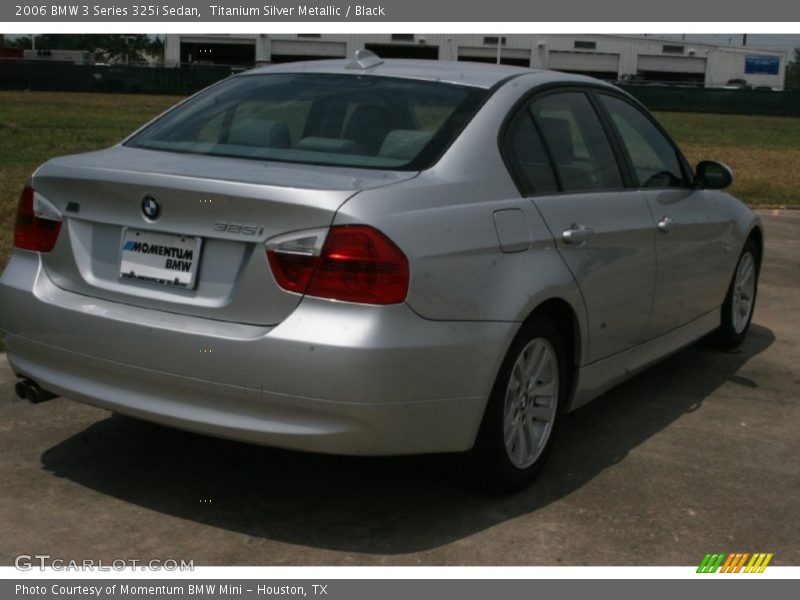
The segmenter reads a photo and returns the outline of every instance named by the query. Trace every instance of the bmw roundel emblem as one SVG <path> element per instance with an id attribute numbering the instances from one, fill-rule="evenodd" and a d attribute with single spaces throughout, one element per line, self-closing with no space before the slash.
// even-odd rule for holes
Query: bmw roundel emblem
<path id="1" fill-rule="evenodd" d="M 161 210 L 160 204 L 154 196 L 150 195 L 147 195 L 143 197 L 141 205 L 142 211 L 145 217 L 150 220 L 154 220 L 159 217 Z"/>

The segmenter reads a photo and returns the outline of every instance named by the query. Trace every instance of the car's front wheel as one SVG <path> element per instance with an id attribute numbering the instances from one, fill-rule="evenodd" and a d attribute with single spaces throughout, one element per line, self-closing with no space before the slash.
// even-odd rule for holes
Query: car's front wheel
<path id="1" fill-rule="evenodd" d="M 716 339 L 723 347 L 734 348 L 743 342 L 749 329 L 754 311 L 757 291 L 759 270 L 759 256 L 758 249 L 753 241 L 749 240 L 745 245 L 741 254 L 722 307 L 721 324 L 716 335 Z"/>
<path id="2" fill-rule="evenodd" d="M 564 347 L 560 333 L 551 321 L 535 316 L 524 325 L 512 344 L 501 367 L 486 409 L 480 431 L 472 454 L 477 473 L 481 480 L 492 488 L 503 490 L 519 489 L 529 484 L 542 468 L 550 451 L 559 416 L 559 409 L 566 391 L 566 368 Z"/>

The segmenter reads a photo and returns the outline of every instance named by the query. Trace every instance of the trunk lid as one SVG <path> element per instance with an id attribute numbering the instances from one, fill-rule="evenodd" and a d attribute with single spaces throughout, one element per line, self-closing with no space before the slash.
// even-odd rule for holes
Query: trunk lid
<path id="1" fill-rule="evenodd" d="M 63 214 L 62 232 L 53 251 L 42 255 L 46 272 L 58 287 L 89 296 L 166 311 L 226 321 L 265 325 L 276 325 L 292 312 L 302 297 L 281 289 L 274 281 L 264 250 L 264 240 L 292 231 L 330 226 L 337 209 L 350 197 L 362 190 L 391 184 L 414 177 L 417 173 L 291 164 L 155 151 L 116 146 L 107 150 L 55 159 L 42 166 L 32 177 L 32 187 Z M 192 238 L 200 239 L 193 287 L 185 288 L 120 277 L 123 239 L 134 239 L 138 231 L 146 241 L 171 240 L 182 239 L 183 247 L 194 247 Z M 143 209 L 143 198 L 153 197 L 160 209 L 157 218 L 148 220 Z"/>

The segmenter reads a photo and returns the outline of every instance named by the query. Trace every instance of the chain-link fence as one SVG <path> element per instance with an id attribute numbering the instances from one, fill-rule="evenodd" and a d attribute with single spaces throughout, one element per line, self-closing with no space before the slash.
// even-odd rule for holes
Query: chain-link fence
<path id="1" fill-rule="evenodd" d="M 662 85 L 620 85 L 621 88 L 629 92 L 651 110 L 658 111 L 700 112 L 779 116 L 800 116 L 800 90 L 783 91 L 781 92 L 765 90 L 740 89 L 700 88 Z"/>
<path id="2" fill-rule="evenodd" d="M 18 90 L 96 92 L 141 93 L 186 95 L 197 91 L 230 75 L 233 71 L 230 67 L 202 66 L 179 68 L 162 68 L 115 65 L 96 65 L 92 66 L 76 65 L 54 62 L 0 61 L 0 90 Z"/>

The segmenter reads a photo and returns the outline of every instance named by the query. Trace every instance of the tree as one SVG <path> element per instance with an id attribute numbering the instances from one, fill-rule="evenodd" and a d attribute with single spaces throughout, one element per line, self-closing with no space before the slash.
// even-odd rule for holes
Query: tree
<path id="1" fill-rule="evenodd" d="M 164 39 L 157 36 L 153 39 L 151 39 L 148 47 L 147 52 L 149 55 L 157 60 L 159 66 L 164 66 L 164 54 L 165 48 Z"/>
<path id="2" fill-rule="evenodd" d="M 15 38 L 7 40 L 7 46 L 10 47 L 24 49 L 31 49 L 32 45 L 31 36 L 20 36 Z"/>
<path id="3" fill-rule="evenodd" d="M 785 79 L 785 88 L 790 89 L 800 89 L 800 48 L 795 48 L 793 59 L 787 64 Z"/>
<path id="4" fill-rule="evenodd" d="M 163 42 L 157 38 L 153 39 L 143 33 L 133 35 L 101 35 L 97 48 L 102 54 L 104 59 L 110 62 L 136 63 L 145 61 L 148 56 L 158 56 L 163 53 Z"/>

